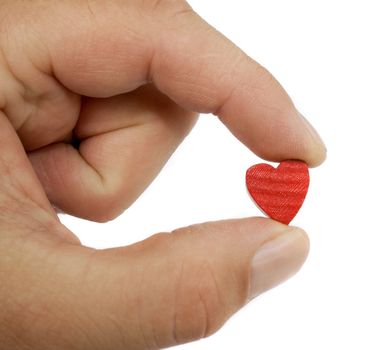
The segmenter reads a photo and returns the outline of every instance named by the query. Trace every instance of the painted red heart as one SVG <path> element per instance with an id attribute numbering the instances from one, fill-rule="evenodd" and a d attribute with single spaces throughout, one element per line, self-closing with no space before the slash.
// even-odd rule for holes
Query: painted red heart
<path id="1" fill-rule="evenodd" d="M 298 161 L 291 160 L 281 162 L 279 166 L 275 168 L 268 164 L 258 164 L 248 169 L 246 175 L 246 182 L 249 193 L 261 210 L 271 218 L 285 224 L 289 224 L 299 211 L 305 199 L 309 185 L 309 171 L 307 166 L 304 162 Z"/>

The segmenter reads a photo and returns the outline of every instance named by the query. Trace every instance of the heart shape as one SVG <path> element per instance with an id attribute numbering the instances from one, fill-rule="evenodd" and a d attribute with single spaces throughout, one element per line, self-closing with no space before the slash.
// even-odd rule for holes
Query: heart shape
<path id="1" fill-rule="evenodd" d="M 281 162 L 279 166 L 275 168 L 268 164 L 258 164 L 248 169 L 246 175 L 246 182 L 248 190 L 253 199 L 263 212 L 273 219 L 280 222 L 288 225 L 296 215 L 300 209 L 305 199 L 309 185 L 309 172 L 308 167 L 305 163 L 300 161 L 289 160 Z"/>

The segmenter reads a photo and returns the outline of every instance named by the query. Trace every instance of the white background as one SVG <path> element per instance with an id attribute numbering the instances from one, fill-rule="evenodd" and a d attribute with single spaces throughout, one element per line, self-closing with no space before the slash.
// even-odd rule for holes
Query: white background
<path id="1" fill-rule="evenodd" d="M 310 234 L 312 247 L 310 257 L 299 275 L 284 285 L 262 296 L 231 319 L 221 331 L 211 338 L 182 347 L 182 349 L 262 349 L 270 350 L 389 349 L 389 232 L 387 223 L 389 215 L 388 119 L 389 115 L 389 26 L 387 1 L 309 0 L 229 1 L 223 0 L 201 1 L 191 0 L 191 5 L 207 20 L 272 72 L 286 88 L 304 115 L 318 128 L 328 146 L 328 160 L 325 165 L 311 172 L 312 180 L 307 200 L 293 224 L 301 226 Z M 198 222 L 228 218 L 261 215 L 246 194 L 244 179 L 246 168 L 261 161 L 243 146 L 213 116 L 203 116 L 196 128 L 173 157 L 162 173 L 135 205 L 115 221 L 102 226 L 65 216 L 62 221 L 79 235 L 86 245 L 100 248 L 129 244 L 155 233 Z"/>

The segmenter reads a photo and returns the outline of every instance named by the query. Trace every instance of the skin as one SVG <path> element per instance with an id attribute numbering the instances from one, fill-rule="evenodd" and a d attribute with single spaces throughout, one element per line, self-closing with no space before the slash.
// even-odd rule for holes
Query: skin
<path id="1" fill-rule="evenodd" d="M 198 112 L 217 115 L 239 140 L 259 156 L 267 160 L 300 159 L 315 167 L 325 160 L 325 149 L 319 137 L 298 112 L 284 89 L 266 70 L 205 22 L 182 0 L 33 0 L 0 0 L 0 341 L 3 349 L 152 349 L 181 344 L 210 335 L 249 300 L 252 259 L 258 249 L 282 234 L 287 228 L 270 220 L 252 218 L 201 224 L 153 236 L 132 246 L 99 251 L 81 246 L 77 237 L 60 223 L 53 207 L 66 213 L 99 222 L 112 220 L 132 204 L 150 183 L 195 124 Z M 288 276 L 277 276 L 281 259 L 267 264 L 255 283 L 259 293 L 272 287 Z M 308 252 L 307 236 L 300 231 L 292 254 L 294 273 L 302 264 Z"/>

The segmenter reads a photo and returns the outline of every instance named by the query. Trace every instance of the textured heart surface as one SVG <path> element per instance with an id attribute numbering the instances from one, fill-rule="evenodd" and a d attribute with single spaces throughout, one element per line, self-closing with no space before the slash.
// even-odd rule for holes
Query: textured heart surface
<path id="1" fill-rule="evenodd" d="M 285 224 L 289 224 L 299 211 L 305 199 L 309 185 L 309 171 L 307 166 L 304 162 L 298 161 L 290 160 L 281 162 L 279 166 L 275 168 L 268 164 L 258 164 L 248 169 L 246 175 L 246 182 L 248 190 L 253 199 L 264 213 L 275 220 Z"/>

